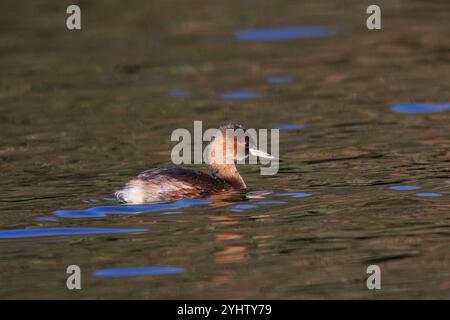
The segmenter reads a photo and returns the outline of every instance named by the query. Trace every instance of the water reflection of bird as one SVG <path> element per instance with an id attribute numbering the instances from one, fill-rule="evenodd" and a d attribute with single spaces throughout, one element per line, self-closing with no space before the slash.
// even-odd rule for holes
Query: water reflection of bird
<path id="1" fill-rule="evenodd" d="M 235 130 L 242 129 L 245 134 L 245 128 L 237 124 L 228 124 L 219 128 L 218 132 L 214 135 L 208 147 L 208 157 L 212 175 L 189 169 L 177 167 L 163 168 L 154 168 L 143 172 L 135 178 L 129 181 L 124 188 L 116 192 L 116 196 L 121 200 L 128 203 L 135 204 L 157 201 L 174 200 L 185 198 L 197 198 L 220 193 L 238 191 L 246 189 L 246 184 L 236 168 L 235 162 L 248 156 L 250 153 L 256 156 L 268 158 L 274 158 L 269 154 L 264 152 L 250 147 L 249 138 L 242 139 L 238 139 L 236 135 L 230 135 L 226 133 L 227 129 Z M 231 161 L 226 161 L 228 156 L 231 156 Z"/>

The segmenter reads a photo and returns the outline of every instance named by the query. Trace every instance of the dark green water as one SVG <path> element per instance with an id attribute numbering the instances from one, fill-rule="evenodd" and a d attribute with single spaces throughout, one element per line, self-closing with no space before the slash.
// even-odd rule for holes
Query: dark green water
<path id="1" fill-rule="evenodd" d="M 82 31 L 68 31 L 65 25 L 67 1 L 7 1 L 0 3 L 0 298 L 389 298 L 450 298 L 450 110 L 450 26 L 448 1 L 382 1 L 382 31 L 368 31 L 365 24 L 368 1 L 94 1 L 78 1 L 82 11 Z M 247 201 L 202 203 L 155 208 L 132 214 L 117 213 L 123 206 L 108 199 L 125 182 L 146 168 L 170 165 L 170 133 L 177 128 L 192 129 L 194 120 L 202 120 L 205 127 L 215 127 L 232 120 L 253 128 L 270 128 L 282 124 L 304 124 L 304 129 L 280 131 L 281 168 L 277 176 L 260 176 L 258 166 L 245 166 L 240 169 L 250 191 Z M 290 26 L 319 26 L 335 28 L 335 33 L 326 36 L 282 41 L 239 41 L 234 35 L 241 30 Z M 183 272 L 135 277 L 101 277 L 94 273 L 107 268 L 174 267 Z M 408 113 L 395 111 L 394 105 L 407 103 L 440 103 L 439 112 Z M 67 265 L 78 264 L 82 271 L 82 291 L 66 289 Z M 381 267 L 382 290 L 366 289 L 366 268 L 374 263 Z M 43 228 L 85 228 L 76 234 L 30 236 Z M 224 99 L 222 93 L 240 91 L 259 94 L 256 98 L 241 100 Z M 86 234 L 92 228 L 115 228 L 126 233 Z M 419 186 L 417 190 L 391 190 L 390 186 Z M 309 197 L 293 197 L 292 193 L 309 193 Z M 284 77 L 273 83 L 267 77 Z M 137 233 L 122 229 L 146 229 Z"/>

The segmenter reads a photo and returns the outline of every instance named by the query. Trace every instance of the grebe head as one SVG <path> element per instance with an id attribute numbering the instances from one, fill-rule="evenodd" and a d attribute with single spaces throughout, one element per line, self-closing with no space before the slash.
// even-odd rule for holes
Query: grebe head
<path id="1" fill-rule="evenodd" d="M 220 127 L 208 146 L 208 161 L 211 167 L 212 175 L 226 182 L 232 186 L 239 189 L 245 189 L 246 185 L 239 173 L 235 164 L 237 161 L 244 160 L 250 154 L 261 157 L 273 159 L 272 155 L 254 148 L 255 144 L 250 135 L 247 134 L 247 130 L 241 125 L 234 123 L 230 123 Z"/>

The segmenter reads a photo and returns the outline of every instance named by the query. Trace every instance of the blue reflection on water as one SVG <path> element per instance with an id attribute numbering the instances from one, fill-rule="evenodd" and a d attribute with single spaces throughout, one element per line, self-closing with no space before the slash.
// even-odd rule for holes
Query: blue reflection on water
<path id="1" fill-rule="evenodd" d="M 59 220 L 58 218 L 54 217 L 38 217 L 34 219 L 35 221 L 44 222 L 54 222 Z"/>
<path id="2" fill-rule="evenodd" d="M 438 197 L 443 195 L 439 193 L 419 193 L 417 194 L 416 195 L 416 196 L 423 197 Z"/>
<path id="3" fill-rule="evenodd" d="M 309 193 L 304 193 L 300 192 L 302 193 L 284 193 L 274 194 L 277 196 L 281 196 L 295 198 L 300 198 L 309 197 L 313 195 Z"/>
<path id="4" fill-rule="evenodd" d="M 222 97 L 226 99 L 233 99 L 240 100 L 255 99 L 261 97 L 261 94 L 257 93 L 258 92 L 244 91 L 229 91 L 231 92 L 226 92 L 222 94 Z"/>
<path id="5" fill-rule="evenodd" d="M 186 90 L 178 89 L 173 89 L 175 90 L 171 90 L 167 93 L 169 96 L 176 97 L 189 97 L 191 96 L 191 92 Z"/>
<path id="6" fill-rule="evenodd" d="M 95 271 L 94 275 L 98 277 L 130 277 L 141 276 L 158 275 L 173 274 L 186 272 L 185 268 L 167 267 L 129 267 L 127 268 L 118 268 L 104 269 Z"/>
<path id="7" fill-rule="evenodd" d="M 405 103 L 401 104 L 397 104 L 392 107 L 392 110 L 399 113 L 434 113 L 446 111 L 450 110 L 450 103 L 437 103 L 431 104 L 433 103 Z"/>
<path id="8" fill-rule="evenodd" d="M 397 186 L 393 186 L 389 187 L 389 189 L 394 190 L 400 191 L 417 190 L 421 188 L 420 186 L 412 185 L 401 185 Z"/>
<path id="9" fill-rule="evenodd" d="M 242 212 L 249 209 L 260 208 L 267 205 L 278 205 L 285 204 L 288 202 L 282 201 L 268 200 L 264 200 L 262 201 L 252 201 L 248 204 L 235 205 L 231 207 L 230 206 L 230 211 L 235 212 Z"/>
<path id="10" fill-rule="evenodd" d="M 259 202 L 255 202 L 255 204 L 262 205 L 274 205 L 285 204 L 289 202 L 281 201 L 257 201 Z"/>
<path id="11" fill-rule="evenodd" d="M 212 200 L 194 199 L 185 199 L 170 203 L 159 203 L 140 205 L 128 205 L 106 206 L 100 206 L 77 210 L 57 210 L 53 212 L 56 216 L 66 218 L 93 218 L 104 217 L 110 214 L 137 214 L 145 212 L 155 211 L 174 210 L 189 207 L 194 205 L 211 204 Z"/>
<path id="12" fill-rule="evenodd" d="M 231 207 L 230 210 L 230 211 L 235 212 L 242 212 L 242 211 L 254 208 L 258 208 L 258 206 L 256 205 L 251 205 L 247 204 L 245 205 L 236 205 Z"/>
<path id="13" fill-rule="evenodd" d="M 120 202 L 121 201 L 116 198 L 106 197 L 102 199 L 106 201 Z"/>
<path id="14" fill-rule="evenodd" d="M 88 200 L 82 200 L 83 203 L 97 203 L 100 201 L 96 199 L 90 199 Z"/>
<path id="15" fill-rule="evenodd" d="M 278 41 L 294 39 L 300 39 L 321 37 L 333 35 L 337 32 L 335 27 L 313 26 L 293 26 L 291 27 L 268 28 L 264 29 L 254 29 L 242 30 L 236 33 L 235 36 L 236 40 L 241 41 Z"/>
<path id="16" fill-rule="evenodd" d="M 281 131 L 293 130 L 297 130 L 304 129 L 305 127 L 304 125 L 300 124 L 280 124 L 273 127 L 275 129 L 279 129 Z"/>
<path id="17" fill-rule="evenodd" d="M 271 84 L 284 84 L 292 82 L 292 78 L 288 76 L 270 76 L 266 78 L 266 81 Z"/>
<path id="18" fill-rule="evenodd" d="M 26 238 L 35 237 L 57 236 L 68 235 L 77 235 L 100 234 L 112 234 L 127 233 L 144 232 L 148 229 L 128 229 L 106 228 L 32 228 L 30 229 L 1 230 L 0 231 L 0 239 Z"/>

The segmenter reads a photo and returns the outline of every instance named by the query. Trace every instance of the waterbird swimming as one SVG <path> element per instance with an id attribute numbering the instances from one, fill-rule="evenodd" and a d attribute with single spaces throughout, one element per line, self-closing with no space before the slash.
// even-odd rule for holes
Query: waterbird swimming
<path id="1" fill-rule="evenodd" d="M 236 167 L 236 161 L 244 159 L 250 154 L 263 158 L 273 159 L 273 156 L 263 151 L 251 147 L 250 139 L 247 135 L 244 139 L 238 139 L 236 135 L 231 135 L 227 134 L 228 130 L 241 130 L 245 133 L 246 129 L 242 125 L 230 123 L 219 128 L 217 132 L 212 138 L 208 146 L 208 157 L 211 170 L 211 175 L 198 171 L 180 167 L 154 168 L 145 171 L 129 181 L 123 189 L 119 190 L 115 193 L 117 198 L 124 202 L 132 204 L 139 204 L 158 201 L 168 201 L 186 198 L 199 198 L 223 192 L 238 191 L 244 191 L 247 187 Z M 231 161 L 223 161 L 227 156 L 231 156 Z"/>

